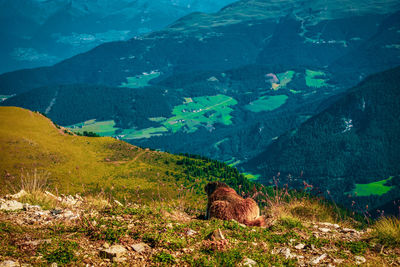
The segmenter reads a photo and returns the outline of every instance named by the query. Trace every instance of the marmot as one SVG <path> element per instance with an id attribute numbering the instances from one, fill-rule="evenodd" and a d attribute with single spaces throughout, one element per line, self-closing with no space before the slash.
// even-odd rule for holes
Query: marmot
<path id="1" fill-rule="evenodd" d="M 264 217 L 260 216 L 260 210 L 256 202 L 250 198 L 244 199 L 236 193 L 236 191 L 224 183 L 220 182 L 210 182 L 205 186 L 205 190 L 208 196 L 207 214 L 206 215 L 207 219 L 214 218 L 225 220 L 229 220 L 233 219 L 248 226 L 267 226 Z"/>

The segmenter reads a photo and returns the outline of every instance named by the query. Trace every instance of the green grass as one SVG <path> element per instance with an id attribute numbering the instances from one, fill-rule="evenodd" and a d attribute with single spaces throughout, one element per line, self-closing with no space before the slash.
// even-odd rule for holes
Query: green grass
<path id="1" fill-rule="evenodd" d="M 354 194 L 356 192 L 357 196 L 361 196 L 382 195 L 386 193 L 391 190 L 394 186 L 387 186 L 384 184 L 392 179 L 392 176 L 387 179 L 367 184 L 356 184 L 356 188 L 353 191 Z"/>
<path id="2" fill-rule="evenodd" d="M 235 158 L 233 158 L 227 161 L 225 161 L 225 163 L 232 167 L 236 166 L 237 165 L 242 162 L 240 161 L 242 160 L 238 160 Z"/>
<path id="3" fill-rule="evenodd" d="M 127 77 L 127 82 L 122 83 L 120 86 L 121 87 L 132 88 L 139 88 L 143 87 L 148 86 L 150 81 L 160 76 L 160 72 L 150 72 L 152 73 L 141 74 L 143 75 L 138 75 L 134 77 Z"/>
<path id="4" fill-rule="evenodd" d="M 167 129 L 174 133 L 183 129 L 187 132 L 194 132 L 201 126 L 209 127 L 217 123 L 220 123 L 226 125 L 232 125 L 232 117 L 230 113 L 234 110 L 230 106 L 236 105 L 237 101 L 231 97 L 219 94 L 214 96 L 206 96 L 196 97 L 192 99 L 192 103 L 188 98 L 185 98 L 185 103 L 179 106 L 175 106 L 172 112 L 173 116 L 166 120 L 163 124 Z"/>
<path id="5" fill-rule="evenodd" d="M 246 172 L 242 174 L 246 177 L 246 178 L 250 180 L 255 181 L 259 179 L 261 175 L 257 174 L 254 174 Z"/>
<path id="6" fill-rule="evenodd" d="M 309 88 L 310 87 L 318 88 L 328 86 L 327 82 L 326 84 L 326 79 L 320 77 L 324 77 L 327 75 L 322 71 L 315 71 L 307 69 L 306 72 L 306 78 L 305 76 L 306 84 Z"/>
<path id="7" fill-rule="evenodd" d="M 84 131 L 89 132 L 93 132 L 98 134 L 101 136 L 113 136 L 118 128 L 115 128 L 115 122 L 114 120 L 102 121 L 97 121 L 94 119 L 83 122 L 65 127 L 67 128 L 74 132 L 76 132 L 83 133 Z"/>
<path id="8" fill-rule="evenodd" d="M 47 118 L 38 113 L 15 107 L 0 107 L 0 149 L 2 155 L 0 162 L 0 172 L 9 174 L 8 182 L 0 178 L 0 193 L 9 193 L 10 188 L 6 185 L 11 184 L 17 188 L 21 180 L 21 175 L 38 169 L 38 173 L 49 173 L 48 182 L 50 188 L 56 188 L 61 193 L 69 193 L 74 194 L 80 192 L 94 193 L 103 191 L 110 195 L 117 197 L 125 196 L 135 198 L 141 201 L 146 201 L 152 198 L 155 191 L 160 193 L 164 198 L 173 198 L 177 193 L 173 186 L 168 186 L 177 182 L 183 174 L 182 166 L 178 166 L 174 163 L 183 157 L 169 154 L 141 149 L 110 137 L 100 137 L 96 138 L 68 135 L 58 128 Z M 165 185 L 160 187 L 160 182 Z"/>
<path id="9" fill-rule="evenodd" d="M 156 122 L 162 122 L 166 120 L 166 118 L 164 117 L 155 117 L 151 118 L 147 118 L 151 121 Z"/>
<path id="10" fill-rule="evenodd" d="M 153 127 L 139 130 L 131 129 L 124 129 L 121 134 L 122 138 L 126 140 L 135 139 L 150 138 L 154 136 L 162 136 L 164 132 L 168 132 L 168 129 L 162 126 L 160 127 Z"/>
<path id="11" fill-rule="evenodd" d="M 277 95 L 275 96 L 263 96 L 256 100 L 245 106 L 246 108 L 247 109 L 253 112 L 271 111 L 276 109 L 285 104 L 288 98 L 288 96 L 284 95 Z"/>
<path id="12" fill-rule="evenodd" d="M 303 91 L 290 89 L 290 92 L 294 94 L 298 94 L 302 92 Z"/>
<path id="13" fill-rule="evenodd" d="M 286 87 L 287 84 L 291 82 L 295 73 L 295 72 L 290 70 L 283 73 L 278 73 L 277 76 L 280 82 L 280 87 Z"/>

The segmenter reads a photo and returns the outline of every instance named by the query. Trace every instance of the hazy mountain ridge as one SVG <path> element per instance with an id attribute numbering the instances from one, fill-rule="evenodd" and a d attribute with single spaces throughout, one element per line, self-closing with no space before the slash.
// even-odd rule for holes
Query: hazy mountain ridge
<path id="1" fill-rule="evenodd" d="M 2 39 L 7 41 L 1 45 L 1 54 L 3 61 L 0 65 L 0 72 L 24 68 L 51 65 L 76 54 L 84 52 L 102 43 L 119 40 L 127 40 L 135 36 L 161 29 L 180 17 L 194 11 L 215 12 L 231 0 L 209 1 L 186 0 L 180 1 L 159 0 L 155 1 L 135 1 L 131 0 L 115 1 L 96 1 L 92 0 L 80 1 L 62 0 L 40 1 L 31 0 L 23 1 L 6 1 L 0 1 L 0 22 Z"/>

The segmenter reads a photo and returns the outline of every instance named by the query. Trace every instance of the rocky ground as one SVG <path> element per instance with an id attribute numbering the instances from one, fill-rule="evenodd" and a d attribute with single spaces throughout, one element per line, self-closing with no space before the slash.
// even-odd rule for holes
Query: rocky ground
<path id="1" fill-rule="evenodd" d="M 263 266 L 267 265 L 282 266 L 351 266 L 355 265 L 378 266 L 400 266 L 400 248 L 386 247 L 375 242 L 371 237 L 369 228 L 358 230 L 340 223 L 312 221 L 304 221 L 288 216 L 282 216 L 272 221 L 268 228 L 247 227 L 234 221 L 203 220 L 198 212 L 173 208 L 162 204 L 146 205 L 127 204 L 123 205 L 117 201 L 111 203 L 100 199 L 88 199 L 78 196 L 56 196 L 48 192 L 45 193 L 47 197 L 56 201 L 56 207 L 45 209 L 41 206 L 22 203 L 24 192 L 0 200 L 0 266 L 64 265 L 95 266 L 128 265 L 133 266 L 162 265 L 193 266 Z"/>

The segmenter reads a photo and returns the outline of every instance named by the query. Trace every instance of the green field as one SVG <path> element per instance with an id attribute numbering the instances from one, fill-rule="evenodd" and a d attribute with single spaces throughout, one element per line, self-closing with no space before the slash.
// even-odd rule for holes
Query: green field
<path id="1" fill-rule="evenodd" d="M 303 91 L 299 91 L 291 89 L 290 88 L 290 92 L 294 94 L 298 94 L 302 92 Z"/>
<path id="2" fill-rule="evenodd" d="M 315 71 L 307 69 L 306 72 L 306 78 L 305 76 L 306 85 L 309 87 L 313 87 L 318 88 L 328 86 L 327 82 L 326 84 L 326 79 L 320 77 L 324 77 L 327 75 L 322 71 Z"/>
<path id="3" fill-rule="evenodd" d="M 94 119 L 83 122 L 65 127 L 67 128 L 74 132 L 77 132 L 82 133 L 85 131 L 90 132 L 94 132 L 100 135 L 101 136 L 111 136 L 115 135 L 115 131 L 119 129 L 114 127 L 116 122 L 114 120 L 102 121 L 97 121 Z"/>
<path id="4" fill-rule="evenodd" d="M 169 131 L 164 127 L 162 126 L 160 127 L 153 127 L 139 130 L 133 129 L 124 129 L 120 135 L 124 140 L 134 139 L 149 138 L 150 138 L 154 136 L 160 136 L 164 133 Z"/>
<path id="5" fill-rule="evenodd" d="M 138 75 L 134 77 L 127 77 L 127 82 L 122 83 L 120 86 L 121 87 L 132 88 L 139 88 L 143 87 L 148 86 L 150 81 L 160 76 L 160 72 L 152 72 L 150 73 L 145 73 L 141 75 Z"/>
<path id="6" fill-rule="evenodd" d="M 283 73 L 278 73 L 277 76 L 280 82 L 280 87 L 284 87 L 290 82 L 291 82 L 294 76 L 295 72 L 290 70 Z"/>
<path id="7" fill-rule="evenodd" d="M 151 121 L 156 122 L 161 122 L 166 120 L 166 118 L 164 117 L 155 117 L 151 118 L 147 118 Z"/>
<path id="8" fill-rule="evenodd" d="M 271 111 L 276 109 L 286 103 L 288 96 L 284 95 L 277 95 L 275 96 L 263 96 L 245 106 L 246 108 L 247 109 L 253 112 Z"/>
<path id="9" fill-rule="evenodd" d="M 356 184 L 356 188 L 353 191 L 354 194 L 356 192 L 357 196 L 361 196 L 382 195 L 386 193 L 391 190 L 394 186 L 387 186 L 384 184 L 392 179 L 392 176 L 387 179 L 367 184 Z"/>
<path id="10" fill-rule="evenodd" d="M 242 174 L 248 179 L 254 181 L 258 180 L 260 176 L 259 174 L 254 174 L 246 172 Z"/>
<path id="11" fill-rule="evenodd" d="M 232 117 L 230 114 L 233 110 L 230 106 L 236 105 L 237 101 L 231 97 L 219 94 L 214 96 L 206 96 L 196 97 L 192 99 L 192 102 L 188 101 L 190 99 L 185 97 L 185 103 L 179 106 L 175 106 L 172 112 L 174 116 L 166 120 L 163 124 L 166 128 L 174 133 L 182 129 L 182 128 L 187 132 L 194 132 L 201 126 L 212 126 L 213 124 L 220 123 L 226 125 L 232 124 Z"/>
<path id="12" fill-rule="evenodd" d="M 240 161 L 242 160 L 238 160 L 235 158 L 233 158 L 227 161 L 225 161 L 225 163 L 232 167 L 236 166 L 237 165 L 242 162 Z"/>

